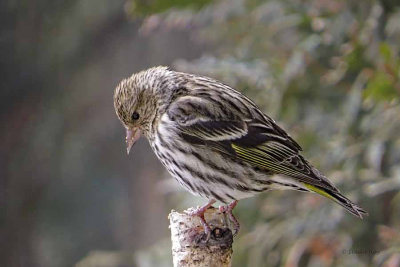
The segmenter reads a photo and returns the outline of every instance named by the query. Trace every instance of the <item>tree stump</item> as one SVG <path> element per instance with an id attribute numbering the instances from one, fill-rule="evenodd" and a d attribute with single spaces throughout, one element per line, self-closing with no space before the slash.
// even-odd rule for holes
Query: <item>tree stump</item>
<path id="1" fill-rule="evenodd" d="M 198 217 L 192 217 L 186 213 L 194 208 L 187 209 L 184 213 L 179 213 L 173 210 L 169 214 L 171 234 L 173 262 L 174 267 L 198 267 L 202 266 L 213 267 L 226 267 L 231 266 L 232 248 L 233 239 L 232 232 L 228 225 L 228 221 L 224 213 L 221 213 L 218 209 L 211 207 L 205 212 L 205 219 L 210 226 L 212 231 L 209 240 L 206 240 L 206 236 L 202 225 Z"/>

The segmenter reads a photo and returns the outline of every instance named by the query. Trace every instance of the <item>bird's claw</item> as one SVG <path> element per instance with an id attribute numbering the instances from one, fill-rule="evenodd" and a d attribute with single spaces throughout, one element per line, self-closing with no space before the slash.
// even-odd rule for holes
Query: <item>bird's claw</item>
<path id="1" fill-rule="evenodd" d="M 240 224 L 236 218 L 233 214 L 232 211 L 237 204 L 238 201 L 236 200 L 225 206 L 219 206 L 219 211 L 222 213 L 226 213 L 229 217 L 230 220 L 233 224 L 233 236 L 236 236 L 238 233 L 240 229 Z"/>

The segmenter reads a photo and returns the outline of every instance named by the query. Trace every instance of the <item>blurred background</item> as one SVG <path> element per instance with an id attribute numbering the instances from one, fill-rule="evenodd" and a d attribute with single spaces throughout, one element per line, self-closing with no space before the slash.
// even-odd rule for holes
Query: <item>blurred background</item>
<path id="1" fill-rule="evenodd" d="M 243 227 L 234 244 L 233 266 L 400 266 L 400 3 L 396 0 L 278 0 L 165 1 L 161 0 L 97 0 L 43 0 L 21 1 L 4 0 L 0 2 L 1 139 L 0 154 L 0 266 L 79 266 L 172 266 L 167 215 L 171 209 L 181 210 L 205 201 L 183 191 L 165 171 L 152 152 L 146 140 L 142 138 L 128 157 L 125 148 L 125 132 L 115 114 L 112 99 L 114 89 L 120 80 L 140 70 L 157 65 L 167 65 L 177 70 L 211 76 L 235 87 L 253 99 L 302 145 L 305 155 L 347 195 L 367 210 L 371 215 L 361 221 L 331 202 L 315 195 L 291 191 L 270 192 L 240 202 L 235 212 Z"/>

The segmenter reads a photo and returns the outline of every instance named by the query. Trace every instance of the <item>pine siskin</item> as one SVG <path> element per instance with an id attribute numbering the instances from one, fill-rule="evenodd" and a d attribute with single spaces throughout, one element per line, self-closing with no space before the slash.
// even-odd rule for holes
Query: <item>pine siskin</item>
<path id="1" fill-rule="evenodd" d="M 207 198 L 209 202 L 192 213 L 193 216 L 199 216 L 206 232 L 209 236 L 210 229 L 204 218 L 204 211 L 217 200 L 224 203 L 231 203 L 220 208 L 222 212 L 227 212 L 235 227 L 235 232 L 239 231 L 239 224 L 231 212 L 237 201 L 271 189 L 291 189 L 308 192 L 315 192 L 336 202 L 354 215 L 360 217 L 367 214 L 364 210 L 342 195 L 335 186 L 300 154 L 301 148 L 275 121 L 265 114 L 248 98 L 232 88 L 211 78 L 173 71 L 166 67 L 156 67 L 134 74 L 117 85 L 114 96 L 114 104 L 117 115 L 126 129 L 127 153 L 142 134 L 147 138 L 154 152 L 173 177 L 185 188 L 192 193 Z"/>

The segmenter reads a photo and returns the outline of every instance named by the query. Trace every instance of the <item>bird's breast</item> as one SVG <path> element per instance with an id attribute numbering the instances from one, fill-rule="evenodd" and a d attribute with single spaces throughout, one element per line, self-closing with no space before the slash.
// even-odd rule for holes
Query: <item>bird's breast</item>
<path id="1" fill-rule="evenodd" d="M 194 194 L 202 196 L 206 198 L 213 198 L 223 202 L 227 202 L 251 196 L 258 192 L 262 191 L 260 186 L 254 184 L 254 180 L 259 176 L 252 168 L 234 161 L 208 147 L 196 145 L 189 143 L 180 136 L 178 127 L 174 123 L 166 118 L 159 123 L 153 139 L 150 142 L 152 149 L 171 175 L 187 190 Z"/>

